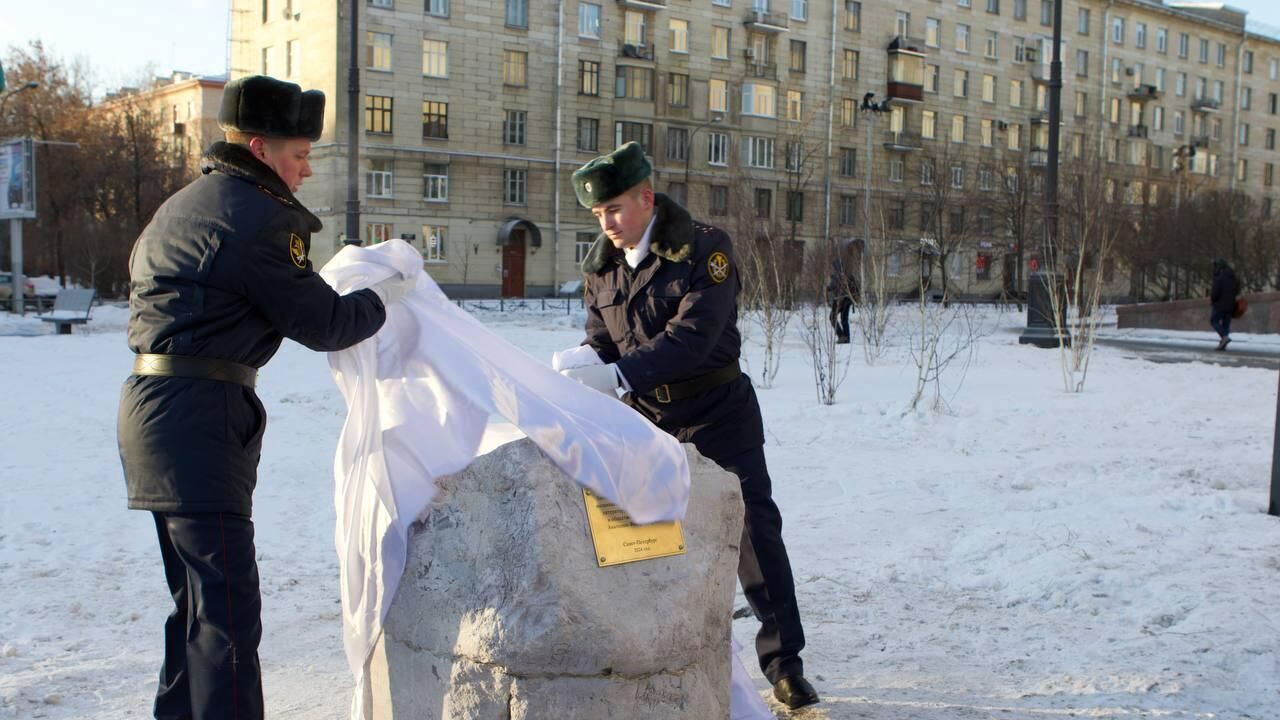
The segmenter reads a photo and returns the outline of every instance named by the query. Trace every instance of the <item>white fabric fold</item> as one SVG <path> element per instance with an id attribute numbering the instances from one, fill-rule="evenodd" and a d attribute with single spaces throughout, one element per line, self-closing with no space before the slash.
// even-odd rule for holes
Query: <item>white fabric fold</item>
<path id="1" fill-rule="evenodd" d="M 349 408 L 335 454 L 336 547 L 338 555 L 346 657 L 357 683 L 351 711 L 353 720 L 364 720 L 368 687 L 365 666 L 404 571 L 410 526 L 433 500 L 436 478 L 463 470 L 475 457 L 491 415 L 505 418 L 536 443 L 554 464 L 579 484 L 613 501 L 639 524 L 683 518 L 689 498 L 689 468 L 681 444 L 622 403 L 564 377 L 490 331 L 450 301 L 422 268 L 421 253 L 403 241 L 393 240 L 369 248 L 346 246 L 320 272 L 339 293 L 355 292 L 396 273 L 419 278 L 415 289 L 388 309 L 387 323 L 372 339 L 328 356 L 332 374 Z M 735 656 L 734 679 L 743 671 Z"/>

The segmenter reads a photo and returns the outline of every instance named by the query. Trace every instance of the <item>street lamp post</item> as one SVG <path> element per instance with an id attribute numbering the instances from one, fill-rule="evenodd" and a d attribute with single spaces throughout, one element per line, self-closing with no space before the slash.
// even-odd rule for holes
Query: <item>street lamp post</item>
<path id="1" fill-rule="evenodd" d="M 25 309 L 24 302 L 25 278 L 23 271 L 23 217 L 11 217 L 10 222 L 10 260 L 12 268 L 13 291 L 11 297 L 12 309 L 15 314 L 23 314 Z M 0 94 L 0 116 L 2 116 L 8 100 L 22 92 L 39 88 L 39 83 L 35 81 L 28 81 L 21 86 L 9 92 Z M 28 139 L 26 147 L 29 151 L 34 147 Z"/>
<path id="2" fill-rule="evenodd" d="M 359 133 L 360 71 L 358 59 L 359 45 L 359 14 L 362 3 L 350 0 L 348 6 L 350 15 L 349 22 L 348 102 L 347 117 L 347 192 L 345 212 L 346 232 L 344 244 L 361 246 L 360 231 L 360 211 L 358 177 L 359 149 L 358 144 Z"/>
<path id="3" fill-rule="evenodd" d="M 871 226 L 871 196 L 873 165 L 873 129 L 879 114 L 889 112 L 889 99 L 878 103 L 874 102 L 875 92 L 867 92 L 863 97 L 859 109 L 865 118 L 866 134 L 866 143 L 863 203 L 864 209 L 863 240 L 861 251 L 859 255 L 859 287 L 866 291 L 865 263 L 866 255 L 869 249 Z"/>
<path id="4" fill-rule="evenodd" d="M 684 205 L 689 206 L 690 188 L 690 164 L 694 146 L 694 139 L 697 133 L 703 129 L 713 124 L 720 123 L 723 119 L 723 115 L 713 113 L 712 117 L 700 125 L 691 132 L 688 139 L 685 155 L 684 170 L 684 184 L 685 190 Z"/>

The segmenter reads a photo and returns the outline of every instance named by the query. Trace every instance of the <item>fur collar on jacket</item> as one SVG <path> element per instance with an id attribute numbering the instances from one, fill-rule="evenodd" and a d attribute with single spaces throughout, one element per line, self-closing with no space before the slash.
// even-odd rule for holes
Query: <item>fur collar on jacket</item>
<path id="1" fill-rule="evenodd" d="M 219 141 L 212 144 L 204 156 L 201 170 L 204 175 L 216 171 L 240 178 L 257 186 L 282 203 L 299 211 L 304 217 L 310 232 L 318 232 L 323 226 L 320 220 L 300 203 L 276 173 L 252 154 L 248 149 L 240 145 Z"/>
<path id="2" fill-rule="evenodd" d="M 663 194 L 656 192 L 654 206 L 657 219 L 650 237 L 650 251 L 661 258 L 673 262 L 683 262 L 691 259 L 693 254 L 694 236 L 693 220 L 687 210 Z M 588 254 L 583 260 L 581 268 L 584 274 L 593 274 L 612 267 L 615 258 L 622 256 L 623 251 L 614 247 L 607 235 L 601 233 L 597 237 Z"/>

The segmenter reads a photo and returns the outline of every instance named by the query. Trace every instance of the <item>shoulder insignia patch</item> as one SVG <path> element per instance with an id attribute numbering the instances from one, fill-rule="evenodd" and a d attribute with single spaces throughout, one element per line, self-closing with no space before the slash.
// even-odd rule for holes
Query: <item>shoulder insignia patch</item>
<path id="1" fill-rule="evenodd" d="M 717 284 L 722 282 L 729 277 L 730 270 L 730 264 L 727 255 L 723 252 L 719 251 L 715 251 L 708 257 L 707 266 L 710 278 Z"/>
<path id="2" fill-rule="evenodd" d="M 305 269 L 307 260 L 305 244 L 302 238 L 294 233 L 290 233 L 289 238 L 289 252 L 290 258 L 294 265 L 300 269 Z"/>

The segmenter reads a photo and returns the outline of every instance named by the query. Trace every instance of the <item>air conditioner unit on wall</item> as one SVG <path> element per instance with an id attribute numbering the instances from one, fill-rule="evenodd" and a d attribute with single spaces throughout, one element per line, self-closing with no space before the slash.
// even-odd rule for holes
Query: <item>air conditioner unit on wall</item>
<path id="1" fill-rule="evenodd" d="M 749 47 L 744 49 L 744 57 L 749 60 L 754 59 L 755 57 L 755 52 L 754 48 Z"/>

